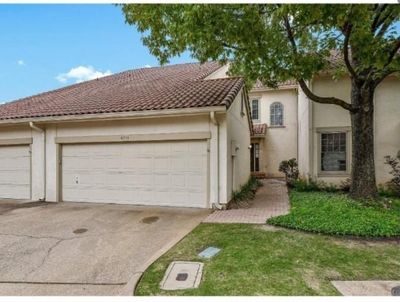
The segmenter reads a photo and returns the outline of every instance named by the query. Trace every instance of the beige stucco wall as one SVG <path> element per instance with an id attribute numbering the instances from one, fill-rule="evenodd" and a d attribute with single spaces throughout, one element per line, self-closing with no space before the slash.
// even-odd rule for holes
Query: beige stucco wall
<path id="1" fill-rule="evenodd" d="M 377 183 L 384 183 L 390 179 L 388 166 L 384 165 L 384 156 L 389 155 L 394 156 L 400 148 L 400 104 L 399 100 L 400 92 L 400 85 L 398 80 L 394 79 L 388 79 L 379 85 L 376 91 L 375 100 L 375 160 Z M 351 126 L 350 113 L 338 106 L 319 104 L 314 102 L 312 105 L 313 153 L 312 166 L 313 175 L 324 181 L 338 184 L 349 176 L 349 174 L 338 177 L 318 177 L 318 169 L 319 165 L 318 160 L 318 136 L 317 132 L 319 128 L 338 129 Z M 315 93 L 322 96 L 334 96 L 350 102 L 351 85 L 350 80 L 346 78 L 335 82 L 328 78 L 320 78 L 313 81 L 312 88 Z M 349 138 L 348 145 L 351 152 L 351 142 Z M 351 156 L 349 156 L 349 163 L 351 166 Z"/>
<path id="2" fill-rule="evenodd" d="M 242 95 L 240 92 L 227 112 L 227 146 L 226 150 L 227 168 L 227 184 L 228 200 L 230 200 L 232 196 L 232 191 L 238 190 L 243 184 L 247 182 L 250 176 L 250 151 L 249 147 L 250 143 L 250 133 L 248 116 L 247 107 L 245 103 L 242 104 Z M 243 98 L 243 102 L 248 101 Z"/>
<path id="3" fill-rule="evenodd" d="M 293 89 L 284 89 L 282 90 L 270 90 L 262 92 L 251 92 L 249 98 L 250 102 L 254 99 L 259 99 L 259 111 L 260 119 L 252 122 L 266 123 L 268 126 L 263 146 L 260 146 L 260 150 L 263 147 L 262 158 L 260 162 L 260 171 L 266 173 L 267 177 L 282 177 L 283 175 L 278 171 L 280 162 L 292 158 L 297 158 L 297 109 L 298 105 L 297 100 L 297 90 Z M 270 123 L 270 105 L 275 102 L 281 102 L 284 107 L 284 127 L 269 127 Z"/>
<path id="4" fill-rule="evenodd" d="M 205 79 L 213 79 L 224 78 L 229 77 L 228 73 L 229 69 L 229 64 L 225 64 L 227 65 L 224 65 L 220 68 L 215 71 L 206 77 Z"/>
<path id="5" fill-rule="evenodd" d="M 312 118 L 313 106 L 312 101 L 307 98 L 301 88 L 298 91 L 298 159 L 298 166 L 301 177 L 306 178 L 310 177 L 312 174 L 311 166 L 312 168 L 313 143 L 313 139 Z"/>
<path id="6" fill-rule="evenodd" d="M 388 155 L 395 156 L 400 149 L 400 80 L 392 78 L 386 80 L 377 87 L 375 98 L 375 161 L 377 181 L 379 183 L 384 183 L 390 180 L 391 176 L 389 173 L 390 170 L 388 166 L 384 164 L 384 157 Z"/>

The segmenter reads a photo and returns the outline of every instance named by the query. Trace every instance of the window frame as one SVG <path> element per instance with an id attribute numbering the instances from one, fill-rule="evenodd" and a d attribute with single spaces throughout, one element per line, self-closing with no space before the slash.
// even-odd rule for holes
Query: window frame
<path id="1" fill-rule="evenodd" d="M 316 128 L 317 136 L 317 158 L 318 176 L 346 177 L 350 177 L 351 161 L 351 127 L 337 127 L 333 128 Z M 346 153 L 345 151 L 346 159 L 346 171 L 323 171 L 321 162 L 322 154 L 322 134 L 332 134 L 335 133 L 345 133 L 346 137 Z"/>
<path id="2" fill-rule="evenodd" d="M 269 125 L 267 125 L 271 128 L 284 128 L 285 126 L 285 108 L 282 102 L 278 101 L 275 101 L 271 103 L 269 107 Z M 278 104 L 281 106 L 282 110 L 282 124 L 280 125 L 273 125 L 272 122 L 272 107 L 277 104 Z M 276 115 L 275 112 L 274 115 Z"/>
<path id="3" fill-rule="evenodd" d="M 256 122 L 260 122 L 260 99 L 258 98 L 251 98 L 251 109 L 250 107 L 251 111 L 251 117 L 252 121 Z M 257 101 L 257 109 L 258 117 L 257 119 L 253 118 L 253 101 Z"/>

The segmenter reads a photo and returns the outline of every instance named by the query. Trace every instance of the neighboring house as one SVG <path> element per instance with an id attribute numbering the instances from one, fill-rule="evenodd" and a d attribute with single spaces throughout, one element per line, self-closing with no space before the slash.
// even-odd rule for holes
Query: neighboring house
<path id="1" fill-rule="evenodd" d="M 0 198 L 74 202 L 95 202 L 208 208 L 224 206 L 231 198 L 231 193 L 247 181 L 250 175 L 250 139 L 252 132 L 252 122 L 250 116 L 248 99 L 242 78 L 230 78 L 208 79 L 209 75 L 221 69 L 217 63 L 212 62 L 204 64 L 186 64 L 134 70 L 74 85 L 15 101 L 0 106 Z"/>
<path id="2" fill-rule="evenodd" d="M 252 173 L 268 177 L 283 177 L 278 169 L 281 161 L 293 158 L 298 160 L 300 173 L 304 177 L 310 177 L 330 183 L 338 184 L 350 177 L 351 161 L 351 124 L 349 112 L 335 105 L 319 104 L 309 100 L 295 81 L 289 81 L 281 84 L 277 89 L 266 88 L 258 81 L 249 94 L 249 99 L 254 128 L 251 140 L 252 145 L 250 165 Z M 400 79 L 391 76 L 381 83 L 376 90 L 375 101 L 375 156 L 376 176 L 378 184 L 382 184 L 390 180 L 389 167 L 384 164 L 385 156 L 395 156 L 400 149 Z M 315 77 L 308 85 L 317 95 L 326 96 L 335 96 L 350 102 L 351 89 L 349 77 L 334 82 L 328 74 Z M 226 74 L 228 67 L 224 66 L 210 77 L 222 77 Z M 333 64 L 340 64 L 340 58 L 332 57 Z"/>

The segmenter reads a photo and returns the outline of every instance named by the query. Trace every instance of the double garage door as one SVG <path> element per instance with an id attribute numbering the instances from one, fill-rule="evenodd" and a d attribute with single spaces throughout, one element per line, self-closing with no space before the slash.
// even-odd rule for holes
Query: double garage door
<path id="1" fill-rule="evenodd" d="M 29 145 L 18 145 L 14 146 L 0 146 L 0 198 L 9 199 L 30 199 L 31 193 L 31 158 Z"/>
<path id="2" fill-rule="evenodd" d="M 61 180 L 62 184 L 62 200 L 76 202 L 91 202 L 188 207 L 208 207 L 207 200 L 207 179 L 208 167 L 207 144 L 204 140 L 186 141 L 150 142 L 131 143 L 67 144 L 62 146 Z"/>

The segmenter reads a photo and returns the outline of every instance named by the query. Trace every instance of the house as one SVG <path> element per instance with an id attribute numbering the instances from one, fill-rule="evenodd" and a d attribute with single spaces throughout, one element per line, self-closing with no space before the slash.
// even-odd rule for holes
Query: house
<path id="1" fill-rule="evenodd" d="M 74 202 L 90 202 L 209 208 L 223 208 L 231 199 L 232 193 L 247 181 L 251 173 L 263 177 L 283 177 L 278 167 L 281 161 L 293 158 L 298 159 L 300 175 L 335 184 L 339 184 L 350 176 L 351 162 L 351 126 L 349 113 L 339 106 L 318 104 L 309 100 L 295 81 L 282 82 L 277 89 L 268 88 L 257 82 L 248 96 L 242 78 L 227 76 L 229 65 L 222 66 L 214 61 L 203 64 L 185 64 L 133 70 L 70 86 L 8 103 L 0 106 L 0 198 Z M 384 164 L 385 156 L 397 154 L 400 147 L 400 81 L 395 77 L 384 80 L 377 89 L 375 99 L 375 158 L 377 183 L 385 183 L 390 179 L 389 168 Z M 328 74 L 321 74 L 309 82 L 310 89 L 321 96 L 334 96 L 349 101 L 350 81 L 347 77 L 334 82 Z"/>
<path id="2" fill-rule="evenodd" d="M 310 177 L 317 180 L 338 185 L 350 177 L 352 144 L 351 143 L 351 127 L 350 114 L 339 106 L 316 103 L 308 99 L 295 81 L 289 81 L 280 84 L 277 89 L 267 88 L 258 81 L 249 93 L 249 99 L 253 124 L 253 133 L 251 139 L 251 170 L 253 174 L 269 177 L 284 177 L 278 168 L 281 161 L 296 157 L 298 161 L 300 174 L 304 177 Z M 391 179 L 390 170 L 388 166 L 384 164 L 386 155 L 395 156 L 400 149 L 400 80 L 395 77 L 388 77 L 377 88 L 375 98 L 375 123 L 374 127 L 375 135 L 375 155 L 376 177 L 378 184 L 383 184 Z M 322 73 L 307 84 L 315 94 L 323 96 L 334 96 L 350 102 L 351 88 L 350 79 L 345 77 L 334 82 L 328 73 Z M 227 74 L 228 66 L 225 66 L 209 77 L 223 77 Z M 341 58 L 336 55 L 331 58 L 333 64 L 340 64 Z"/>
<path id="3" fill-rule="evenodd" d="M 248 99 L 243 80 L 237 77 L 209 78 L 222 67 L 217 63 L 212 62 L 201 65 L 194 63 L 133 70 L 85 82 L 0 105 L 0 198 L 5 198 L 55 202 L 90 202 L 207 208 L 224 206 L 231 198 L 231 193 L 247 181 L 250 175 L 250 154 L 249 149 L 252 130 Z"/>

